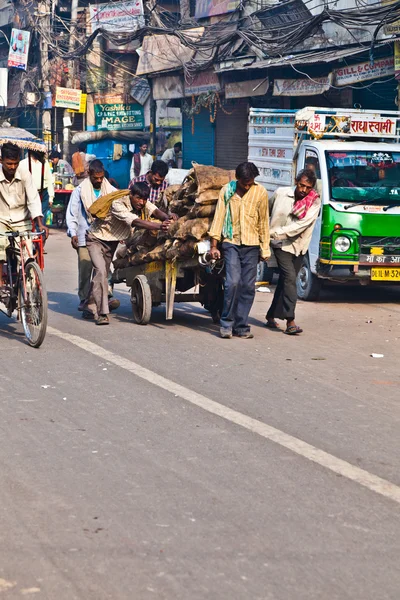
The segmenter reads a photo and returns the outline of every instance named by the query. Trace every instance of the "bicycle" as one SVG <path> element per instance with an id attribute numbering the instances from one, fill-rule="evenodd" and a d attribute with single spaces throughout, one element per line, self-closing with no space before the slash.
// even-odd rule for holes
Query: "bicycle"
<path id="1" fill-rule="evenodd" d="M 15 309 L 18 314 L 17 318 L 21 321 L 28 344 L 33 347 L 38 348 L 43 343 L 46 333 L 48 312 L 47 293 L 44 278 L 42 271 L 43 265 L 43 238 L 46 232 L 12 232 L 0 233 L 0 237 L 8 237 L 9 245 L 6 249 L 6 260 L 3 267 L 2 279 L 0 279 L 0 302 L 5 306 L 6 312 L 0 308 L 0 312 L 11 318 Z M 34 249 L 33 255 L 28 240 L 32 240 Z"/>

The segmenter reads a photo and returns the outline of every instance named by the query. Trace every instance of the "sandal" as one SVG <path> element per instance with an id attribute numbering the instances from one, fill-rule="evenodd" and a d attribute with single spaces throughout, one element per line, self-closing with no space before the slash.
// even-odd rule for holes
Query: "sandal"
<path id="1" fill-rule="evenodd" d="M 294 325 L 294 326 L 287 327 L 287 328 L 284 332 L 285 334 L 290 335 L 296 335 L 301 333 L 304 331 L 298 326 Z"/>
<path id="2" fill-rule="evenodd" d="M 279 325 L 276 321 L 268 321 L 265 323 L 265 327 L 270 329 L 273 330 L 277 330 L 281 331 L 281 329 Z"/>
<path id="3" fill-rule="evenodd" d="M 108 325 L 109 323 L 109 319 L 107 315 L 100 315 L 96 322 L 97 325 Z"/>

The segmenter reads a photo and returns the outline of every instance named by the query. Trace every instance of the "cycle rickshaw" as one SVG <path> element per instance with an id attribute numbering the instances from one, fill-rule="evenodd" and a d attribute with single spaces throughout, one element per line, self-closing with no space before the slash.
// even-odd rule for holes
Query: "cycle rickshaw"
<path id="1" fill-rule="evenodd" d="M 44 238 L 45 232 L 38 232 L 34 231 L 3 231 L 0 236 L 8 239 L 8 245 L 6 249 L 6 260 L 3 266 L 3 271 L 0 275 L 0 312 L 11 318 L 15 311 L 22 324 L 26 338 L 30 346 L 37 348 L 43 343 L 46 334 L 48 309 L 46 288 L 43 274 L 44 262 Z M 39 151 L 45 153 L 46 149 L 44 142 L 22 129 L 10 127 L 1 127 L 0 132 L 0 147 L 8 141 L 22 149 Z"/>

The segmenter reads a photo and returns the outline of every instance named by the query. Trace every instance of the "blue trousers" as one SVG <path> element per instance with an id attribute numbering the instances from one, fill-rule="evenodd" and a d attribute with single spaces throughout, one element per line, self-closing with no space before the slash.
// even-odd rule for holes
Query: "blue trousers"
<path id="1" fill-rule="evenodd" d="M 220 322 L 222 328 L 236 331 L 242 333 L 250 331 L 250 327 L 248 323 L 248 317 L 254 301 L 255 293 L 255 286 L 259 256 L 260 251 L 259 246 L 240 246 L 223 242 L 222 248 L 225 261 L 226 277 L 224 291 L 224 303 L 223 310 Z"/>

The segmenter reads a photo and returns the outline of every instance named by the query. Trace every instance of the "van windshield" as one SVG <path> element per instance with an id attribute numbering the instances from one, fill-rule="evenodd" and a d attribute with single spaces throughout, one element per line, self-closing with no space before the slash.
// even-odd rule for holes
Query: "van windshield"
<path id="1" fill-rule="evenodd" d="M 400 152 L 359 151 L 326 152 L 326 156 L 331 198 L 335 200 L 350 202 L 364 202 L 382 204 L 400 203 Z"/>

